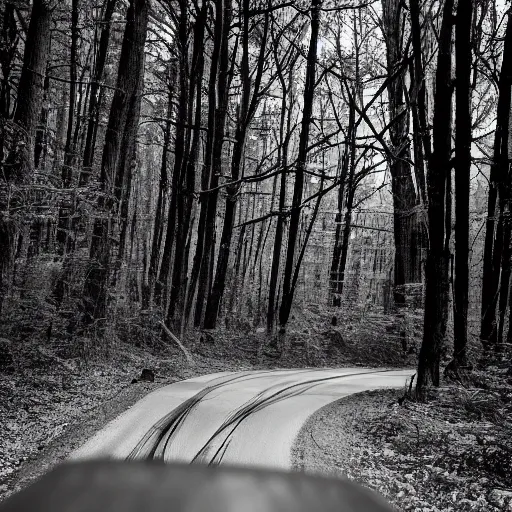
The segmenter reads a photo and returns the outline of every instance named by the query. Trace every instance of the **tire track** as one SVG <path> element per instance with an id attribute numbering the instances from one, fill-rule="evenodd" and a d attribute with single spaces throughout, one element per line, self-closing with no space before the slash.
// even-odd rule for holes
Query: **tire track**
<path id="1" fill-rule="evenodd" d="M 200 462 L 215 465 L 220 463 L 237 428 L 250 416 L 265 408 L 278 402 L 301 394 L 318 385 L 329 381 L 361 375 L 387 372 L 387 370 L 353 372 L 349 374 L 324 377 L 298 382 L 283 387 L 282 383 L 264 389 L 233 411 L 210 437 L 192 459 L 191 463 Z M 236 381 L 243 381 L 258 378 L 274 371 L 252 373 L 226 380 L 216 385 L 206 388 L 188 400 L 172 411 L 151 429 L 139 445 L 145 444 L 143 448 L 139 446 L 134 450 L 134 459 L 143 457 L 164 460 L 166 452 L 176 435 L 183 426 L 187 416 L 208 394 L 225 386 L 232 384 Z M 220 445 L 211 457 L 208 454 L 221 437 Z M 298 370 L 298 373 L 307 373 L 319 371 L 316 369 Z M 272 392 L 276 387 L 278 391 Z"/>
<path id="2" fill-rule="evenodd" d="M 163 458 L 163 450 L 159 450 L 159 447 L 176 433 L 192 410 L 210 393 L 236 381 L 247 380 L 265 373 L 272 373 L 271 369 L 270 371 L 256 372 L 251 371 L 240 374 L 238 372 L 235 376 L 219 377 L 223 380 L 216 384 L 208 386 L 193 396 L 186 400 L 163 417 L 151 427 L 133 449 L 125 460 L 146 459 L 159 459 Z"/>
<path id="3" fill-rule="evenodd" d="M 377 371 L 358 372 L 349 374 L 313 379 L 303 382 L 296 383 L 279 390 L 269 396 L 265 397 L 263 395 L 269 391 L 269 388 L 259 393 L 239 408 L 228 418 L 223 423 L 211 437 L 206 442 L 198 453 L 192 459 L 191 463 L 197 462 L 206 463 L 209 465 L 217 465 L 221 463 L 226 452 L 233 435 L 238 427 L 249 417 L 254 414 L 269 406 L 279 402 L 301 394 L 322 383 L 345 378 L 368 374 L 383 373 L 390 370 L 379 370 Z M 226 436 L 219 447 L 215 452 L 212 457 L 208 462 L 207 457 L 213 443 L 227 431 Z"/>

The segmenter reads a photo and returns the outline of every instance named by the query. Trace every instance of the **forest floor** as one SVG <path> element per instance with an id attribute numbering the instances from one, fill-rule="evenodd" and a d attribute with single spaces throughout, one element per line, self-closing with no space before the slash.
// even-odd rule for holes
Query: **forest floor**
<path id="1" fill-rule="evenodd" d="M 230 361 L 223 362 L 213 358 L 195 357 L 193 366 L 186 366 L 177 354 L 170 358 L 131 348 L 119 351 L 102 362 L 98 359 L 87 363 L 61 359 L 47 351 L 47 362 L 39 361 L 10 375 L 0 375 L 0 500 L 4 498 L 67 457 L 71 452 L 107 423 L 157 387 L 199 375 L 228 370 L 238 371 L 251 368 L 251 365 Z M 143 368 L 151 369 L 155 376 L 153 382 L 140 380 L 132 384 L 133 379 L 139 378 Z"/>
<path id="2" fill-rule="evenodd" d="M 381 390 L 353 395 L 328 405 L 313 415 L 303 427 L 294 446 L 294 469 L 348 477 L 378 491 L 400 510 L 409 510 L 429 512 L 446 511 L 474 512 L 512 511 L 512 375 L 508 369 L 509 360 L 502 363 L 495 363 L 472 372 L 471 379 L 463 383 L 451 383 L 435 390 L 426 402 L 421 403 L 408 399 L 408 390 Z"/>
<path id="3" fill-rule="evenodd" d="M 182 340 L 193 360 L 188 362 L 177 343 L 160 335 L 157 329 L 140 336 L 126 324 L 118 329 L 115 339 L 108 344 L 81 337 L 65 339 L 54 335 L 49 341 L 44 332 L 40 335 L 16 335 L 13 329 L 0 335 L 0 500 L 41 474 L 54 464 L 66 458 L 68 454 L 108 422 L 156 387 L 194 376 L 228 370 L 237 371 L 251 369 L 354 366 L 414 367 L 418 340 L 411 329 L 409 346 L 403 350 L 404 318 L 387 317 L 381 313 L 354 312 L 334 322 L 332 312 L 312 308 L 295 312 L 286 335 L 271 338 L 261 329 L 239 320 L 229 329 L 192 332 Z M 141 381 L 140 376 L 144 368 L 154 371 L 154 382 Z"/>

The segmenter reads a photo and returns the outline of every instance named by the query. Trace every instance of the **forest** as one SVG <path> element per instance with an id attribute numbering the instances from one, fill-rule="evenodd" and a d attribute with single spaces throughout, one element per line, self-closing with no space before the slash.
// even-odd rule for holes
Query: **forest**
<path id="1" fill-rule="evenodd" d="M 512 337 L 508 327 L 510 267 L 509 182 L 509 125 L 511 72 L 507 71 L 512 34 L 505 4 L 488 0 L 465 3 L 385 0 L 371 3 L 242 1 L 33 1 L 3 2 L 1 44 L 1 258 L 0 305 L 2 329 L 10 331 L 15 324 L 56 337 L 84 335 L 107 340 L 127 318 L 150 316 L 149 329 L 166 329 L 181 339 L 191 329 L 233 328 L 241 321 L 284 335 L 292 309 L 310 303 L 342 312 L 348 303 L 364 301 L 370 307 L 400 308 L 419 298 L 424 300 L 424 330 L 419 356 L 418 389 L 439 384 L 440 355 L 450 351 L 452 368 L 467 367 L 468 311 L 485 351 L 499 351 Z"/>
<path id="2" fill-rule="evenodd" d="M 511 274 L 512 270 L 512 182 L 510 124 L 512 105 L 512 12 L 506 0 L 1 0 L 0 18 L 0 371 L 13 375 L 25 364 L 19 355 L 67 370 L 74 361 L 109 360 L 115 367 L 119 352 L 169 350 L 175 360 L 216 352 L 219 360 L 251 353 L 298 365 L 294 350 L 305 351 L 304 366 L 335 365 L 338 360 L 417 368 L 407 396 L 421 402 L 448 380 L 468 386 L 482 360 L 499 369 L 501 384 L 512 378 Z M 342 355 L 349 339 L 358 344 L 356 358 Z"/>

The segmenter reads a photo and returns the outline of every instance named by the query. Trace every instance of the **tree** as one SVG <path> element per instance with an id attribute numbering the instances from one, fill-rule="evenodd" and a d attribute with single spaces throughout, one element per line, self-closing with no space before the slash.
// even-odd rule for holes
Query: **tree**
<path id="1" fill-rule="evenodd" d="M 448 299 L 449 285 L 448 272 L 450 255 L 449 250 L 449 243 L 451 227 L 451 207 L 449 198 L 451 193 L 451 130 L 452 120 L 451 109 L 452 91 L 451 72 L 452 54 L 451 50 L 453 9 L 453 0 L 447 0 L 444 5 L 439 41 L 435 87 L 433 130 L 433 151 L 428 166 L 427 180 L 428 186 L 428 219 L 429 243 L 425 268 L 425 286 L 424 329 L 418 364 L 416 391 L 419 397 L 423 398 L 428 385 L 438 386 L 440 379 L 439 373 L 441 349 L 444 344 L 448 317 Z"/>
<path id="2" fill-rule="evenodd" d="M 191 274 L 189 281 L 188 297 L 185 312 L 185 318 L 189 316 L 194 295 L 197 291 L 197 296 L 194 314 L 194 326 L 202 326 L 203 318 L 203 310 L 210 288 L 213 271 L 215 239 L 215 227 L 219 179 L 222 173 L 222 155 L 224 140 L 228 101 L 230 61 L 229 38 L 232 15 L 232 0 L 215 0 L 215 19 L 213 47 L 208 92 L 208 130 L 205 151 L 206 159 L 201 178 L 200 213 L 198 223 L 198 236 Z"/>
<path id="3" fill-rule="evenodd" d="M 188 23 L 188 7 L 186 1 L 179 1 L 180 13 L 178 24 L 178 51 L 179 73 L 179 93 L 177 113 L 177 122 L 175 138 L 174 164 L 172 174 L 171 193 L 164 251 L 158 284 L 155 291 L 157 302 L 166 302 L 166 296 L 167 284 L 171 267 L 174 245 L 176 236 L 183 226 L 183 189 L 186 165 L 186 146 L 189 99 L 189 73 L 188 54 L 189 50 L 188 35 L 189 30 Z M 176 255 L 182 252 L 177 250 Z"/>
<path id="4" fill-rule="evenodd" d="M 103 194 L 99 200 L 100 217 L 95 220 L 90 251 L 90 263 L 84 287 L 83 309 L 85 322 L 89 323 L 106 317 L 108 279 L 111 268 L 111 247 L 113 232 L 114 215 L 121 201 L 122 187 L 127 165 L 131 165 L 133 154 L 134 132 L 138 124 L 141 88 L 144 69 L 144 48 L 147 29 L 149 5 L 148 0 L 131 0 L 129 5 L 121 52 L 115 93 L 112 101 L 103 152 L 100 180 Z M 128 164 L 121 154 L 129 157 Z"/>
<path id="5" fill-rule="evenodd" d="M 16 130 L 8 158 L 4 165 L 4 179 L 8 182 L 12 181 L 29 183 L 34 166 L 34 158 L 35 152 L 34 141 L 43 91 L 44 81 L 49 50 L 52 6 L 50 0 L 34 0 L 25 45 L 22 71 L 18 86 L 17 102 L 13 121 Z"/>
<path id="6" fill-rule="evenodd" d="M 396 305 L 405 305 L 404 284 L 421 282 L 421 268 L 419 262 L 420 230 L 419 226 L 421 222 L 416 207 L 421 201 L 416 195 L 411 172 L 410 157 L 410 148 L 408 138 L 410 113 L 404 99 L 406 70 L 403 65 L 404 53 L 404 28 L 403 2 L 399 0 L 382 0 L 383 15 L 382 21 L 387 60 L 388 76 L 394 75 L 394 79 L 389 81 L 387 87 L 388 95 L 391 148 L 392 154 L 388 162 L 392 180 L 391 184 L 394 208 L 394 229 L 395 251 L 394 282 L 395 286 L 394 295 Z M 396 72 L 401 68 L 402 72 Z"/>
<path id="7" fill-rule="evenodd" d="M 267 332 L 271 333 L 274 326 L 274 319 L 276 308 L 276 294 L 278 283 L 279 272 L 282 244 L 284 233 L 284 221 L 287 187 L 287 175 L 289 148 L 290 141 L 292 134 L 292 104 L 288 105 L 287 95 L 292 92 L 294 68 L 298 55 L 294 56 L 290 63 L 287 76 L 282 68 L 280 60 L 277 55 L 277 49 L 274 45 L 274 56 L 277 66 L 277 73 L 281 87 L 282 95 L 279 130 L 279 143 L 277 161 L 277 166 L 281 169 L 278 206 L 279 215 L 277 216 L 270 276 L 269 285 L 267 315 Z M 288 102 L 292 103 L 292 97 Z"/>
<path id="8" fill-rule="evenodd" d="M 227 187 L 227 193 L 223 227 L 217 261 L 215 277 L 208 298 L 205 313 L 204 327 L 210 329 L 215 327 L 224 290 L 234 224 L 239 186 L 238 182 L 249 124 L 254 116 L 261 97 L 260 88 L 264 69 L 269 23 L 269 14 L 265 15 L 260 44 L 260 49 L 256 66 L 256 73 L 253 86 L 249 66 L 250 62 L 249 49 L 249 0 L 244 0 L 242 12 L 243 23 L 241 77 L 242 86 L 241 99 L 241 104 L 239 108 L 231 166 L 231 175 L 232 185 Z"/>
<path id="9" fill-rule="evenodd" d="M 500 270 L 502 265 L 504 249 L 504 213 L 507 200 L 508 188 L 507 182 L 508 175 L 509 116 L 511 105 L 512 70 L 509 63 L 512 58 L 512 23 L 509 13 L 505 36 L 501 71 L 498 84 L 498 96 L 496 125 L 493 154 L 490 172 L 484 252 L 482 288 L 480 339 L 485 350 L 496 348 L 498 341 L 498 330 L 496 320 L 496 308 L 500 294 Z M 508 282 L 505 278 L 501 280 L 508 288 Z"/>
<path id="10" fill-rule="evenodd" d="M 79 16 L 79 0 L 72 0 L 71 27 L 70 61 L 69 70 L 69 103 L 65 145 L 64 148 L 64 160 L 61 172 L 62 187 L 67 188 L 71 187 L 73 166 L 75 160 L 76 142 L 73 137 L 75 118 L 78 125 L 79 121 L 76 115 L 77 78 L 78 56 L 78 46 L 79 32 L 78 28 Z M 70 209 L 61 207 L 59 210 L 59 214 L 57 235 L 58 253 L 62 256 L 71 249 L 71 238 L 69 234 L 71 230 L 71 224 L 70 220 L 72 213 Z M 62 301 L 62 294 L 59 292 L 59 301 Z"/>
<path id="11" fill-rule="evenodd" d="M 309 137 L 316 80 L 316 69 L 317 49 L 320 21 L 320 14 L 321 0 L 312 0 L 311 9 L 311 32 L 306 65 L 306 80 L 303 99 L 303 110 L 297 160 L 295 168 L 295 179 L 293 196 L 291 208 L 283 283 L 283 291 L 279 313 L 279 320 L 280 328 L 284 330 L 289 318 L 295 289 L 292 285 L 292 280 L 297 240 L 301 211 L 301 206 L 304 183 L 304 172 L 306 167 Z"/>
<path id="12" fill-rule="evenodd" d="M 27 184 L 31 183 L 34 166 L 35 150 L 34 142 L 39 112 L 43 91 L 44 80 L 49 52 L 52 7 L 48 0 L 34 0 L 26 36 L 21 74 L 17 90 L 17 99 L 13 119 L 13 133 L 6 161 L 2 158 L 2 180 L 1 187 L 3 191 L 19 184 Z M 15 241 L 16 229 L 8 209 L 19 205 L 21 199 L 15 196 L 8 206 L 2 198 L 0 205 L 0 310 L 7 291 L 9 276 L 15 256 Z M 4 19 L 6 35 L 14 46 L 14 41 L 12 32 L 13 13 L 7 4 L 4 11 Z M 10 87 L 3 83 L 3 114 L 7 114 L 10 102 Z M 6 142 L 5 129 L 5 117 L 2 128 L 2 157 Z M 4 61 L 2 71 L 10 70 L 9 61 Z M 11 194 L 2 194 L 4 198 Z"/>
<path id="13" fill-rule="evenodd" d="M 466 364 L 467 327 L 469 278 L 469 208 L 470 186 L 472 124 L 471 115 L 471 63 L 472 59 L 471 42 L 473 2 L 470 0 L 466 2 L 458 2 L 455 29 L 456 85 L 455 149 L 455 272 L 454 295 L 454 340 L 453 361 L 458 366 Z"/>
<path id="14" fill-rule="evenodd" d="M 350 84 L 347 79 L 339 80 L 343 98 L 348 108 L 348 122 L 345 133 L 344 147 L 341 162 L 337 203 L 338 209 L 335 219 L 336 229 L 333 253 L 330 270 L 331 280 L 331 293 L 333 306 L 340 307 L 345 280 L 345 274 L 348 255 L 351 226 L 355 195 L 357 187 L 356 176 L 356 148 L 357 130 L 362 118 L 361 117 L 356 125 L 356 112 L 357 102 L 362 96 L 362 85 L 360 64 L 361 40 L 363 36 L 359 34 L 357 21 L 355 15 L 353 19 L 354 75 Z M 341 62 L 343 57 L 340 47 L 341 32 L 337 33 L 337 56 Z M 359 25 L 361 25 L 361 20 L 359 15 Z"/>
<path id="15" fill-rule="evenodd" d="M 79 186 L 85 186 L 89 179 L 93 165 L 100 111 L 100 93 L 101 81 L 104 75 L 110 37 L 111 27 L 111 20 L 116 6 L 117 0 L 105 0 L 101 22 L 101 27 L 99 41 L 96 54 L 94 61 L 95 62 L 94 71 L 92 75 L 91 84 L 89 95 L 90 98 L 89 103 L 87 128 L 83 156 L 83 162 L 79 180 Z"/>
<path id="16" fill-rule="evenodd" d="M 0 63 L 2 76 L 0 94 L 0 114 L 2 119 L 2 123 L 0 127 L 0 162 L 4 162 L 4 153 L 6 141 L 6 123 L 12 116 L 12 89 L 11 76 L 14 70 L 16 53 L 19 40 L 19 36 L 18 29 L 15 17 L 15 5 L 11 2 L 4 2 L 4 6 L 2 14 L 2 23 L 0 45 Z"/>
<path id="17" fill-rule="evenodd" d="M 204 35 L 206 29 L 208 4 L 204 2 L 196 18 L 194 29 L 194 35 L 190 79 L 190 90 L 188 94 L 189 101 L 187 122 L 189 126 L 193 125 L 192 129 L 187 132 L 186 146 L 188 150 L 182 165 L 181 192 L 179 196 L 180 204 L 178 210 L 178 227 L 176 235 L 176 247 L 181 249 L 176 251 L 176 255 L 173 267 L 170 298 L 167 316 L 168 324 L 174 323 L 177 327 L 184 328 L 186 320 L 183 314 L 185 304 L 188 281 L 187 276 L 188 272 L 190 245 L 190 239 L 193 217 L 194 196 L 196 184 L 196 169 L 198 161 L 201 141 L 202 103 L 204 69 L 205 65 L 204 52 L 205 48 Z"/>
<path id="18" fill-rule="evenodd" d="M 167 85 L 168 89 L 167 114 L 165 121 L 161 160 L 157 202 L 155 214 L 151 252 L 148 272 L 150 292 L 156 292 L 157 286 L 158 269 L 164 228 L 163 218 L 166 207 L 166 202 L 168 182 L 168 166 L 169 154 L 171 150 L 171 119 L 174 106 L 174 102 L 176 71 L 174 63 L 169 64 L 168 81 Z"/>

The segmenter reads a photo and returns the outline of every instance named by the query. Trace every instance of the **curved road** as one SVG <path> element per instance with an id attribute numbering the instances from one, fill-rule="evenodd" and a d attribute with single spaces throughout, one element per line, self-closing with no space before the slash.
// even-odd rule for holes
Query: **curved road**
<path id="1" fill-rule="evenodd" d="M 377 388 L 402 387 L 413 372 L 409 370 L 382 370 L 355 368 L 320 369 L 224 372 L 190 379 L 166 386 L 152 392 L 110 423 L 71 455 L 72 460 L 110 457 L 127 459 L 152 458 L 168 461 L 203 462 L 211 464 L 223 463 L 289 469 L 291 464 L 291 448 L 298 431 L 309 416 L 324 405 L 350 394 Z"/>

